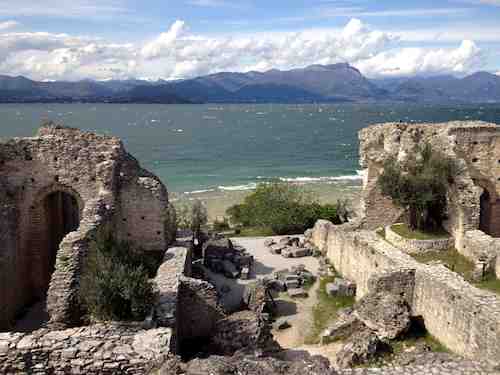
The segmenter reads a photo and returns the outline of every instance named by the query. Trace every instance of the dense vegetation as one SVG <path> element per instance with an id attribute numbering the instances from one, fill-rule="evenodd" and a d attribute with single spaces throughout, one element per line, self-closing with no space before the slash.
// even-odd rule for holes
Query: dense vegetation
<path id="1" fill-rule="evenodd" d="M 458 171 L 458 167 L 454 160 L 435 150 L 428 143 L 418 149 L 404 162 L 400 163 L 394 158 L 389 158 L 384 164 L 384 170 L 377 182 L 383 195 L 390 197 L 394 203 L 406 211 L 408 218 L 408 224 L 411 230 L 438 231 L 442 228 L 442 224 L 446 217 L 447 191 Z"/>
<path id="2" fill-rule="evenodd" d="M 232 223 L 247 228 L 259 228 L 269 230 L 273 233 L 280 235 L 301 233 L 314 226 L 315 222 L 321 218 L 339 224 L 348 221 L 349 215 L 345 202 L 340 202 L 336 205 L 327 204 L 323 205 L 316 202 L 307 194 L 297 186 L 283 183 L 270 183 L 268 184 L 260 184 L 253 193 L 247 196 L 242 204 L 232 206 L 226 211 Z"/>
<path id="3" fill-rule="evenodd" d="M 149 278 L 155 275 L 158 264 L 155 260 L 144 257 L 136 252 L 126 243 L 118 243 L 109 238 L 98 243 L 96 249 L 88 256 L 85 273 L 82 277 L 80 293 L 80 300 L 86 308 L 92 319 L 102 320 L 139 321 L 143 320 L 149 312 L 154 302 L 156 297 L 153 285 Z"/>

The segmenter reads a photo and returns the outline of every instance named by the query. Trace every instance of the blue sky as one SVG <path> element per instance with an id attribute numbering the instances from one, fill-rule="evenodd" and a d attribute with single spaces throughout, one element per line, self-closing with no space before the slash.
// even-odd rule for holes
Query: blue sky
<path id="1" fill-rule="evenodd" d="M 500 0 L 397 1 L 339 0 L 142 0 L 20 0 L 12 1 L 0 0 L 0 74 L 23 74 L 39 79 L 126 78 L 130 76 L 173 79 L 208 73 L 218 70 L 236 70 L 278 68 L 292 68 L 302 64 L 346 61 L 356 66 L 365 74 L 375 76 L 453 73 L 461 76 L 475 70 L 500 71 Z"/>

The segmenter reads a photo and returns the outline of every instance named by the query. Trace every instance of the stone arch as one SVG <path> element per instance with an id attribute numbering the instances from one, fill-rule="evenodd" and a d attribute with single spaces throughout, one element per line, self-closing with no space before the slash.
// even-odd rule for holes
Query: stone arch
<path id="1" fill-rule="evenodd" d="M 475 184 L 483 189 L 479 199 L 479 230 L 494 237 L 500 237 L 500 205 L 497 204 L 498 198 L 495 188 L 488 180 L 474 180 Z"/>
<path id="2" fill-rule="evenodd" d="M 29 258 L 25 260 L 25 274 L 29 276 L 30 300 L 40 300 L 45 298 L 54 269 L 58 250 L 61 242 L 67 234 L 78 229 L 82 216 L 84 205 L 79 193 L 70 187 L 60 184 L 54 184 L 38 192 L 30 208 L 29 239 L 28 244 Z"/>

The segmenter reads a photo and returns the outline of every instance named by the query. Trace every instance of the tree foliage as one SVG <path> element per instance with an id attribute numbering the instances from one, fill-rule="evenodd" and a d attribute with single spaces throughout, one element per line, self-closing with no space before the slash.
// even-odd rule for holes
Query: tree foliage
<path id="1" fill-rule="evenodd" d="M 349 216 L 345 211 L 340 218 L 336 205 L 321 205 L 313 200 L 310 196 L 296 186 L 288 184 L 275 182 L 276 183 L 260 184 L 253 193 L 247 196 L 242 204 L 235 205 L 229 208 L 227 212 L 232 222 L 247 227 L 253 227 L 270 228 L 276 234 L 291 234 L 300 233 L 313 226 L 317 220 L 322 219 L 329 220 L 337 224 L 341 223 Z"/>
<path id="2" fill-rule="evenodd" d="M 399 163 L 394 157 L 386 160 L 383 171 L 378 180 L 378 185 L 383 195 L 391 198 L 396 205 L 404 209 L 408 216 L 408 224 L 411 229 L 417 229 L 425 231 L 432 231 L 440 229 L 444 220 L 446 219 L 447 193 L 449 187 L 453 182 L 454 178 L 458 172 L 458 167 L 455 161 L 438 151 L 432 149 L 431 145 L 427 143 L 422 147 L 417 148 L 413 154 L 403 163 Z"/>

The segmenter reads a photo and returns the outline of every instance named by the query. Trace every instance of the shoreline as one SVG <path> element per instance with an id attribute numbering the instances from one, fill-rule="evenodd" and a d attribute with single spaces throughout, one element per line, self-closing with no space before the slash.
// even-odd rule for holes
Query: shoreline
<path id="1" fill-rule="evenodd" d="M 207 208 L 209 220 L 211 223 L 218 219 L 222 219 L 225 215 L 226 210 L 230 207 L 236 204 L 242 203 L 246 196 L 255 191 L 255 189 L 246 188 L 241 190 L 207 189 L 205 190 L 199 190 L 185 193 L 173 192 L 170 193 L 171 202 L 175 205 L 184 202 L 192 201 L 197 199 L 203 202 Z M 350 181 L 320 182 L 308 183 L 292 183 L 296 186 L 299 186 L 315 200 L 322 204 L 334 204 L 340 199 L 346 199 L 350 202 L 350 206 L 355 214 L 359 213 L 362 184 L 361 180 L 352 180 Z"/>

